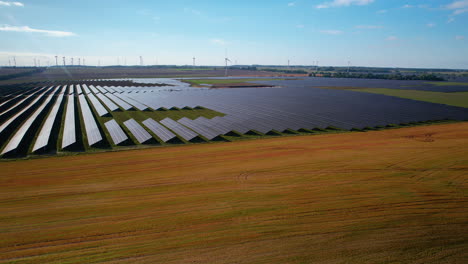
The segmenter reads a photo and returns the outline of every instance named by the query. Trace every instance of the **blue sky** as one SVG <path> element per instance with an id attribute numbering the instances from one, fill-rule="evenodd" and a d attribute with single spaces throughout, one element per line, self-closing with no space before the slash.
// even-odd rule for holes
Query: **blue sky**
<path id="1" fill-rule="evenodd" d="M 287 64 L 288 59 L 295 65 L 313 65 L 318 61 L 319 65 L 346 65 L 350 60 L 352 65 L 361 66 L 468 68 L 468 0 L 431 0 L 425 1 L 407 0 L 293 0 L 287 1 L 273 0 L 199 1 L 117 0 L 20 0 L 16 1 L 0 1 L 0 65 L 8 65 L 14 55 L 18 65 L 32 65 L 35 57 L 42 65 L 55 63 L 54 56 L 66 56 L 69 64 L 69 58 L 82 58 L 90 65 L 110 65 L 121 64 L 134 65 L 139 63 L 139 56 L 143 56 L 144 65 L 163 64 L 192 64 L 192 57 L 196 56 L 198 65 L 223 65 L 225 51 L 234 64 Z"/>

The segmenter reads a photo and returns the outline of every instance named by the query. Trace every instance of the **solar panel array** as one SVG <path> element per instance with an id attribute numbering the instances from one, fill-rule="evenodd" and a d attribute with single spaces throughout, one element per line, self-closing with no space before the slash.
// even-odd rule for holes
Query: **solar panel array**
<path id="1" fill-rule="evenodd" d="M 49 146 L 53 149 L 57 146 L 49 140 L 62 137 L 60 150 L 65 149 L 72 151 L 79 148 L 108 146 L 96 144 L 108 140 L 113 147 L 124 142 L 136 144 L 149 143 L 154 138 L 165 143 L 177 138 L 187 141 L 192 141 L 196 138 L 208 140 L 215 140 L 224 135 L 254 133 L 270 133 L 332 127 L 347 129 L 371 127 L 422 121 L 450 119 L 455 120 L 468 120 L 468 109 L 375 94 L 354 92 L 355 91 L 309 88 L 316 85 L 314 78 L 305 78 L 301 80 L 285 81 L 264 81 L 282 88 L 207 89 L 203 88 L 192 88 L 175 80 L 170 81 L 175 86 L 117 87 L 77 84 L 52 87 L 39 87 L 5 95 L 0 103 L 0 136 L 3 140 L 0 145 L 0 154 L 13 153 L 29 141 L 33 146 L 28 151 L 36 152 Z M 175 112 L 154 111 L 160 109 L 194 109 L 200 107 L 220 112 L 214 118 L 198 117 L 192 119 L 179 114 L 170 115 Z M 360 80 L 355 83 L 364 87 L 374 85 L 375 81 Z M 61 125 L 60 135 L 54 135 L 54 127 Z M 87 145 L 82 145 L 81 134 L 87 138 Z M 396 85 L 396 80 L 382 86 L 392 87 Z M 333 83 L 339 83 L 343 80 L 329 80 Z M 177 120 L 166 116 L 180 116 Z M 34 133 L 33 139 L 24 137 Z M 122 117 L 126 117 L 127 121 L 122 122 Z M 131 110 L 124 113 L 120 110 Z"/>

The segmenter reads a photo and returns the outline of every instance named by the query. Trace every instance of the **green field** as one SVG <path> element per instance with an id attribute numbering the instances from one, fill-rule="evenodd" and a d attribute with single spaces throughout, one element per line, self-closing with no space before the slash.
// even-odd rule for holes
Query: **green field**
<path id="1" fill-rule="evenodd" d="M 398 97 L 428 102 L 448 105 L 461 107 L 468 108 L 468 92 L 456 92 L 452 93 L 436 92 L 429 91 L 411 90 L 394 89 L 380 88 L 358 88 L 351 91 L 354 91 L 372 93 Z"/>
<path id="2" fill-rule="evenodd" d="M 468 82 L 427 82 L 425 83 L 437 86 L 468 86 Z"/>

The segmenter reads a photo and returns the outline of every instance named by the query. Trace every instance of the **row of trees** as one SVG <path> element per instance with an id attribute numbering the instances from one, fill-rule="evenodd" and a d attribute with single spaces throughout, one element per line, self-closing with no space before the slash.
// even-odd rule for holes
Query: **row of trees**
<path id="1" fill-rule="evenodd" d="M 384 74 L 362 73 L 344 73 L 340 72 L 336 73 L 324 72 L 319 72 L 315 73 L 311 73 L 309 76 L 325 77 L 340 78 L 346 78 L 369 79 L 374 79 L 397 80 L 414 80 L 437 81 L 445 81 L 445 79 L 439 76 L 432 74 L 422 74 L 418 75 L 412 74 L 413 75 L 391 74 Z"/>

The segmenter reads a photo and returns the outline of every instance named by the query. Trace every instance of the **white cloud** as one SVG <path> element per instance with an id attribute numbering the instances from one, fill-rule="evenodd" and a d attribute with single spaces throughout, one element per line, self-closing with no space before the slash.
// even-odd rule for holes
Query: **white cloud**
<path id="1" fill-rule="evenodd" d="M 466 38 L 464 36 L 458 35 L 454 37 L 456 38 L 454 39 L 459 40 L 463 40 Z"/>
<path id="2" fill-rule="evenodd" d="M 0 6 L 11 6 L 24 7 L 24 4 L 20 2 L 12 2 L 4 1 L 0 1 Z"/>
<path id="3" fill-rule="evenodd" d="M 436 26 L 436 24 L 434 23 L 428 23 L 426 26 L 430 28 L 432 28 Z"/>
<path id="4" fill-rule="evenodd" d="M 75 36 L 76 34 L 72 32 L 60 31 L 49 30 L 35 29 L 31 28 L 28 26 L 16 26 L 4 25 L 0 25 L 0 31 L 15 32 L 37 33 L 53 37 L 64 37 Z"/>
<path id="5" fill-rule="evenodd" d="M 354 28 L 361 29 L 379 29 L 383 28 L 383 26 L 373 25 L 358 25 Z"/>
<path id="6" fill-rule="evenodd" d="M 403 8 L 411 8 L 414 6 L 407 4 L 403 6 L 401 7 Z"/>
<path id="7" fill-rule="evenodd" d="M 385 39 L 388 41 L 394 41 L 398 40 L 398 37 L 394 36 L 390 36 Z"/>
<path id="8" fill-rule="evenodd" d="M 338 7 L 356 5 L 367 5 L 375 1 L 373 0 L 334 0 L 331 2 L 325 2 L 316 6 L 317 9 L 329 8 L 334 7 Z"/>
<path id="9" fill-rule="evenodd" d="M 451 9 L 457 9 L 468 8 L 468 0 L 462 0 L 460 1 L 455 1 L 450 4 L 446 5 L 446 8 Z"/>
<path id="10" fill-rule="evenodd" d="M 228 42 L 222 39 L 217 38 L 215 39 L 211 39 L 210 42 L 216 45 L 221 45 L 223 46 L 228 44 Z"/>
<path id="11" fill-rule="evenodd" d="M 459 1 L 455 1 L 445 6 L 446 9 L 453 10 L 453 14 L 451 15 L 459 15 L 468 12 L 468 0 L 463 0 Z"/>
<path id="12" fill-rule="evenodd" d="M 297 26 L 296 24 L 296 28 L 302 28 L 306 27 L 302 24 L 298 24 Z"/>
<path id="13" fill-rule="evenodd" d="M 455 21 L 455 18 L 451 17 L 449 17 L 447 21 L 447 23 L 451 23 Z"/>
<path id="14" fill-rule="evenodd" d="M 287 6 L 292 7 L 296 5 L 295 2 L 291 2 L 287 4 L 289 5 Z"/>
<path id="15" fill-rule="evenodd" d="M 383 14 L 388 12 L 388 10 L 382 9 L 384 10 L 379 10 L 375 13 L 379 14 Z"/>
<path id="16" fill-rule="evenodd" d="M 343 31 L 339 30 L 320 30 L 321 33 L 331 35 L 338 35 L 343 34 Z"/>

